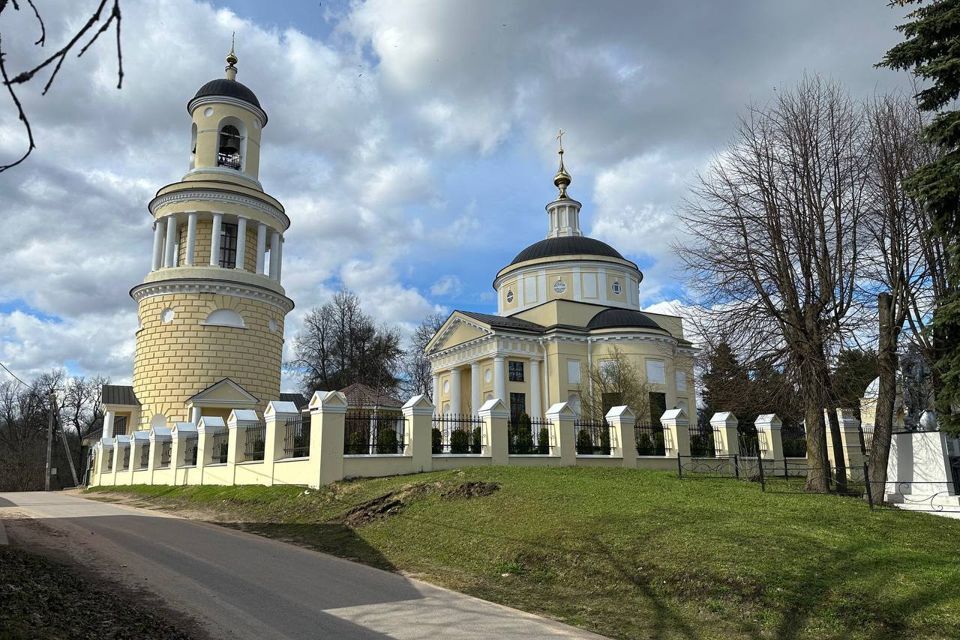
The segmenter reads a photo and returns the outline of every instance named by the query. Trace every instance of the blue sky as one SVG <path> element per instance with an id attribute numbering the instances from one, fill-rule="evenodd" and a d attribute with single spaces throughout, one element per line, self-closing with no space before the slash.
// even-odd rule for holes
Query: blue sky
<path id="1" fill-rule="evenodd" d="M 271 119 L 263 135 L 261 179 L 265 189 L 284 203 L 293 222 L 285 249 L 284 284 L 298 307 L 287 320 L 288 345 L 307 309 L 323 303 L 341 284 L 357 291 L 371 315 L 409 331 L 425 314 L 459 308 L 494 311 L 491 283 L 496 271 L 546 232 L 545 204 L 555 196 L 556 130 L 563 127 L 572 195 L 583 203 L 583 229 L 638 262 L 646 276 L 639 295 L 645 308 L 682 310 L 688 300 L 683 274 L 669 246 L 685 237 L 676 215 L 697 175 L 733 138 L 739 113 L 814 72 L 842 83 L 858 100 L 888 90 L 909 90 L 909 77 L 872 66 L 899 37 L 893 29 L 905 12 L 872 0 L 781 2 L 561 2 L 370 0 L 366 2 L 159 1 L 124 5 L 125 88 L 115 90 L 115 59 L 109 46 L 96 47 L 80 60 L 70 60 L 48 96 L 32 85 L 20 94 L 33 122 L 38 149 L 26 165 L 0 176 L 6 233 L 0 239 L 0 360 L 25 377 L 62 365 L 79 374 L 103 373 L 120 382 L 131 378 L 136 307 L 126 294 L 148 271 L 151 236 L 146 204 L 156 190 L 186 172 L 189 119 L 183 106 L 201 84 L 221 75 L 232 32 L 236 32 L 240 80 L 255 90 Z M 40 56 L 28 16 L 5 15 L 4 44 L 13 68 L 26 68 Z M 63 1 L 47 22 L 49 42 L 59 42 L 94 3 Z M 0 158 L 14 157 L 25 140 L 8 104 L 0 112 Z"/>

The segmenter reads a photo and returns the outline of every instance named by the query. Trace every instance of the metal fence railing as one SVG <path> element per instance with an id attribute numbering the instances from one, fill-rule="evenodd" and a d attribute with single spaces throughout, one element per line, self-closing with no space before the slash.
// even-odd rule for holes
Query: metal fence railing
<path id="1" fill-rule="evenodd" d="M 371 455 L 402 454 L 404 449 L 405 419 L 400 411 L 369 410 L 352 410 L 347 412 L 345 419 L 344 453 L 348 455 Z"/>
<path id="2" fill-rule="evenodd" d="M 611 449 L 610 428 L 608 423 L 604 420 L 577 419 L 574 423 L 575 441 L 575 447 L 577 455 L 611 455 Z"/>
<path id="3" fill-rule="evenodd" d="M 794 458 L 805 458 L 807 454 L 805 430 L 802 425 L 792 425 L 784 424 L 781 430 L 782 446 L 785 457 Z"/>
<path id="4" fill-rule="evenodd" d="M 262 461 L 264 458 L 266 431 L 266 425 L 261 420 L 256 427 L 249 427 L 245 429 L 244 456 L 244 461 Z"/>
<path id="5" fill-rule="evenodd" d="M 311 419 L 309 415 L 305 416 L 301 414 L 294 418 L 287 419 L 284 426 L 284 454 L 286 458 L 301 458 L 310 456 Z"/>
<path id="6" fill-rule="evenodd" d="M 508 452 L 512 455 L 551 455 L 555 445 L 551 440 L 552 423 L 544 418 L 534 418 L 525 415 L 512 418 L 508 428 Z"/>
<path id="7" fill-rule="evenodd" d="M 653 456 L 662 456 L 666 455 L 666 446 L 663 426 L 658 423 L 643 423 L 637 422 L 634 427 L 636 449 L 638 455 Z"/>
<path id="8" fill-rule="evenodd" d="M 483 420 L 478 416 L 455 414 L 435 415 L 432 422 L 432 450 L 434 454 L 467 454 L 476 455 L 482 453 L 482 434 Z"/>
<path id="9" fill-rule="evenodd" d="M 225 431 L 219 433 L 215 433 L 211 439 L 210 455 L 209 460 L 209 464 L 224 464 L 227 462 L 229 445 L 229 433 Z"/>
<path id="10" fill-rule="evenodd" d="M 144 443 L 141 447 L 140 451 L 139 464 L 139 469 L 142 470 L 147 469 L 149 466 L 150 446 L 149 443 Z"/>
<path id="11" fill-rule="evenodd" d="M 167 468 L 171 465 L 172 451 L 172 442 L 166 441 L 161 443 L 161 448 L 159 464 L 159 468 Z"/>
<path id="12" fill-rule="evenodd" d="M 690 450 L 691 456 L 698 457 L 716 457 L 716 453 L 714 429 L 711 424 L 704 424 L 698 423 L 690 426 L 689 436 L 690 438 Z"/>
<path id="13" fill-rule="evenodd" d="M 740 422 L 738 425 L 738 451 L 741 456 L 750 457 L 757 457 L 766 451 L 766 439 L 759 436 L 755 423 L 751 422 Z"/>
<path id="14" fill-rule="evenodd" d="M 183 439 L 181 447 L 183 447 L 182 462 L 183 466 L 196 466 L 198 454 L 198 437 L 196 435 Z"/>
<path id="15" fill-rule="evenodd" d="M 123 453 L 121 457 L 121 463 L 119 469 L 125 471 L 129 469 L 130 461 L 130 447 L 123 447 Z"/>

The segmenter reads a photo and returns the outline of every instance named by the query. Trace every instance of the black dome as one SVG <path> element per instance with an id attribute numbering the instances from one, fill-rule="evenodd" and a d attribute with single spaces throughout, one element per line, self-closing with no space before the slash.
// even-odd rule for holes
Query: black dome
<path id="1" fill-rule="evenodd" d="M 527 247 L 514 258 L 511 265 L 530 260 L 549 257 L 580 254 L 601 256 L 624 259 L 620 253 L 608 244 L 595 239 L 583 236 L 565 236 L 542 240 Z"/>
<path id="2" fill-rule="evenodd" d="M 262 108 L 254 92 L 246 86 L 238 81 L 222 78 L 209 81 L 199 89 L 193 99 L 209 96 L 221 96 L 230 97 L 242 100 L 262 109 Z"/>
<path id="3" fill-rule="evenodd" d="M 610 308 L 602 311 L 597 314 L 591 319 L 586 328 L 589 330 L 598 329 L 628 327 L 634 327 L 654 329 L 663 329 L 657 323 L 644 313 L 634 310 L 614 308 Z"/>

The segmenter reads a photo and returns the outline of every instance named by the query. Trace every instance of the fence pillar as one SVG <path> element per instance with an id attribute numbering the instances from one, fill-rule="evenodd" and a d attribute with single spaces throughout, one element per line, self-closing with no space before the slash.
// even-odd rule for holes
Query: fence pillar
<path id="1" fill-rule="evenodd" d="M 111 461 L 109 470 L 107 470 L 105 463 L 101 476 L 101 483 L 105 485 L 115 485 L 116 457 L 116 448 L 111 437 L 110 442 L 104 442 L 103 449 L 103 457 L 104 463 Z"/>
<path id="2" fill-rule="evenodd" d="M 130 452 L 129 465 L 126 480 L 127 485 L 134 485 L 134 473 L 139 467 L 139 462 L 143 444 L 142 435 L 139 439 L 137 435 L 144 432 L 140 431 L 133 431 L 130 435 L 130 443 L 129 448 Z"/>
<path id="3" fill-rule="evenodd" d="M 190 436 L 196 434 L 196 425 L 190 422 L 176 422 L 172 430 L 171 464 L 173 469 L 173 485 L 176 486 L 180 485 L 178 474 L 181 460 L 184 458 L 185 448 L 185 440 Z"/>
<path id="4" fill-rule="evenodd" d="M 665 411 L 660 420 L 664 430 L 665 442 L 665 453 L 667 457 L 690 457 L 689 421 L 685 410 L 681 408 Z"/>
<path id="5" fill-rule="evenodd" d="M 270 401 L 264 412 L 265 423 L 264 470 L 269 486 L 274 483 L 274 462 L 287 457 L 286 449 L 286 439 L 287 431 L 286 424 L 288 420 L 295 420 L 301 415 L 294 402 L 282 401 Z"/>
<path id="6" fill-rule="evenodd" d="M 610 426 L 611 434 L 611 456 L 622 458 L 624 467 L 635 468 L 637 457 L 635 428 L 636 418 L 634 412 L 627 406 L 617 406 L 611 408 L 606 415 L 606 420 Z"/>
<path id="7" fill-rule="evenodd" d="M 546 418 L 551 422 L 551 440 L 556 443 L 557 450 L 555 455 L 561 457 L 561 466 L 574 466 L 576 462 L 576 451 L 574 425 L 576 418 L 576 412 L 565 402 L 560 402 L 551 406 L 546 413 Z"/>
<path id="8" fill-rule="evenodd" d="M 344 432 L 345 426 L 345 415 L 348 405 L 346 397 L 338 391 L 316 391 L 311 399 L 309 406 L 311 414 L 311 432 L 310 455 L 311 465 L 314 469 L 317 487 L 343 479 Z"/>
<path id="9" fill-rule="evenodd" d="M 778 460 L 785 459 L 782 440 L 782 421 L 774 414 L 764 414 L 757 417 L 755 424 L 757 429 L 760 448 L 760 456 L 765 459 L 772 460 Z"/>
<path id="10" fill-rule="evenodd" d="M 259 426 L 259 419 L 255 411 L 247 409 L 232 410 L 227 419 L 228 438 L 227 473 L 231 485 L 236 485 L 236 464 L 243 461 L 246 444 L 246 432 L 248 428 Z"/>
<path id="11" fill-rule="evenodd" d="M 483 420 L 482 439 L 482 454 L 490 456 L 492 465 L 506 465 L 509 461 L 509 434 L 508 429 L 509 411 L 502 399 L 495 398 L 487 401 L 482 405 L 478 413 L 479 417 Z"/>
<path id="12" fill-rule="evenodd" d="M 863 471 L 865 459 L 861 438 L 860 423 L 853 409 L 847 409 L 837 408 L 837 414 L 842 446 L 844 454 L 847 476 L 857 481 L 863 479 Z"/>
<path id="13" fill-rule="evenodd" d="M 198 438 L 198 452 L 197 467 L 201 485 L 205 483 L 205 466 L 211 463 L 211 459 L 214 452 L 211 450 L 213 442 L 212 441 L 213 436 L 227 431 L 226 425 L 222 418 L 211 416 L 202 416 L 197 424 Z M 233 477 L 233 472 L 230 470 L 229 476 Z"/>
<path id="14" fill-rule="evenodd" d="M 737 417 L 731 412 L 719 412 L 714 414 L 710 420 L 710 424 L 713 430 L 714 436 L 714 447 L 717 456 L 730 456 L 739 455 L 739 444 L 738 421 Z"/>
<path id="15" fill-rule="evenodd" d="M 149 435 L 150 447 L 150 453 L 148 461 L 148 483 L 152 485 L 155 484 L 155 471 L 159 468 L 162 455 L 163 443 L 171 440 L 170 429 L 163 427 L 151 427 Z"/>
<path id="16" fill-rule="evenodd" d="M 425 393 L 413 397 L 404 404 L 401 410 L 405 421 L 405 442 L 404 453 L 412 458 L 413 468 L 418 472 L 432 471 L 432 418 L 436 408 Z"/>

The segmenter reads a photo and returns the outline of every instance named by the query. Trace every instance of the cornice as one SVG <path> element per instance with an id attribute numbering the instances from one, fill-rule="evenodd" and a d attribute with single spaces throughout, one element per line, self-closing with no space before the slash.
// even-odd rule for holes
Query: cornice
<path id="1" fill-rule="evenodd" d="M 261 287 L 236 282 L 212 280 L 186 279 L 165 280 L 141 284 L 131 289 L 130 295 L 138 304 L 142 300 L 150 297 L 182 293 L 196 294 L 205 293 L 236 296 L 268 303 L 281 309 L 284 314 L 289 313 L 294 307 L 294 302 L 285 296 Z"/>
<path id="2" fill-rule="evenodd" d="M 237 204 L 259 211 L 274 219 L 285 232 L 290 226 L 289 217 L 281 210 L 265 201 L 248 195 L 223 190 L 200 187 L 180 189 L 154 197 L 147 206 L 152 215 L 156 216 L 159 209 L 168 204 L 189 201 L 195 201 Z"/>
<path id="3" fill-rule="evenodd" d="M 246 101 L 228 96 L 212 95 L 193 98 L 188 104 L 186 109 L 191 116 L 196 108 L 208 104 L 227 104 L 244 109 L 254 114 L 259 120 L 260 129 L 265 127 L 268 121 L 268 116 L 264 110 Z"/>

